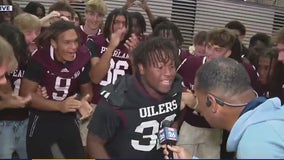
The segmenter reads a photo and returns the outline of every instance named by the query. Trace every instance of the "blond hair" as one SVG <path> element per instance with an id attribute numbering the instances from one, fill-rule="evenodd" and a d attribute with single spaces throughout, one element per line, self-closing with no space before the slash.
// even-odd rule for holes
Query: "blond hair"
<path id="1" fill-rule="evenodd" d="M 36 16 L 29 13 L 24 13 L 17 15 L 14 19 L 14 25 L 20 29 L 22 31 L 32 30 L 36 29 L 40 29 L 41 25 L 40 23 L 40 19 Z"/>
<path id="2" fill-rule="evenodd" d="M 17 60 L 16 60 L 12 46 L 1 36 L 0 37 L 0 67 L 4 66 L 2 65 L 7 65 L 4 63 L 8 63 L 8 72 L 12 71 L 17 68 L 18 64 Z"/>
<path id="3" fill-rule="evenodd" d="M 103 1 L 105 0 L 88 0 L 90 1 L 86 2 L 86 12 L 90 10 L 93 11 L 95 11 L 105 16 L 107 13 L 107 6 L 105 2 Z"/>
<path id="4" fill-rule="evenodd" d="M 284 43 L 284 27 L 281 28 L 281 29 L 274 34 L 273 39 L 272 39 L 275 44 L 282 43 Z"/>

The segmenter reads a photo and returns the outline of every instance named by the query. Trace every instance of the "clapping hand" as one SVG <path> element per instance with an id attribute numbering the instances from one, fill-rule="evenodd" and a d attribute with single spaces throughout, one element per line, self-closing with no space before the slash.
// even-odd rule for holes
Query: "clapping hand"
<path id="1" fill-rule="evenodd" d="M 3 107 L 1 107 L 2 109 L 7 108 L 21 108 L 25 107 L 25 106 L 31 99 L 31 95 L 25 96 L 27 97 L 22 97 L 12 93 L 13 94 L 9 93 L 4 93 L 0 92 L 1 101 L 0 102 L 1 103 Z"/>
<path id="2" fill-rule="evenodd" d="M 90 117 L 93 112 L 93 107 L 89 104 L 88 100 L 89 98 L 89 94 L 88 94 L 82 98 L 81 101 L 81 105 L 79 109 L 79 113 L 81 114 L 80 120 L 86 119 L 86 118 Z"/>

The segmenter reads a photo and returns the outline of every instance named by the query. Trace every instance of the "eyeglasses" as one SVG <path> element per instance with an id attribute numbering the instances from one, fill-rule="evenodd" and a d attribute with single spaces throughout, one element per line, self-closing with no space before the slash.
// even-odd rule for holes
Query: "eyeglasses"
<path id="1" fill-rule="evenodd" d="M 226 105 L 232 107 L 240 107 L 245 106 L 249 103 L 231 103 L 227 102 L 211 93 L 207 93 L 209 94 L 215 98 L 216 103 L 222 106 Z M 258 96 L 258 93 L 254 90 L 253 91 L 255 95 L 257 99 Z"/>

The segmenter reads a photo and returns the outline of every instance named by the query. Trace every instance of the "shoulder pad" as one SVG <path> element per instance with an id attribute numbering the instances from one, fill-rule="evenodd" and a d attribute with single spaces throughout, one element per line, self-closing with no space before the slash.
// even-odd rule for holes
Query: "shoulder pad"
<path id="1" fill-rule="evenodd" d="M 118 107 L 122 107 L 125 101 L 126 95 L 128 89 L 128 85 L 129 77 L 127 76 L 123 76 L 116 81 L 115 84 L 110 84 L 102 88 L 100 95 L 104 97 L 111 105 Z"/>

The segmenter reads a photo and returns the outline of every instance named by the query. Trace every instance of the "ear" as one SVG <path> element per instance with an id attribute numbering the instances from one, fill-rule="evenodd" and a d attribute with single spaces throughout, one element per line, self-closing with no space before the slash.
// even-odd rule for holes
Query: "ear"
<path id="1" fill-rule="evenodd" d="M 145 73 L 144 66 L 142 64 L 138 64 L 139 73 L 142 75 L 146 74 Z"/>
<path id="2" fill-rule="evenodd" d="M 217 103 L 215 99 L 212 95 L 208 95 L 207 97 L 207 101 L 210 101 L 210 106 L 209 107 L 213 113 L 216 113 L 218 109 L 219 105 Z"/>
<path id="3" fill-rule="evenodd" d="M 213 104 L 212 103 L 209 97 L 207 95 L 206 102 L 206 106 L 209 107 Z"/>
<path id="4" fill-rule="evenodd" d="M 54 39 L 51 39 L 50 42 L 52 47 L 55 49 L 57 48 L 57 45 Z"/>
<path id="5" fill-rule="evenodd" d="M 225 54 L 226 59 L 227 58 L 231 55 L 232 51 L 230 50 L 228 50 Z"/>

